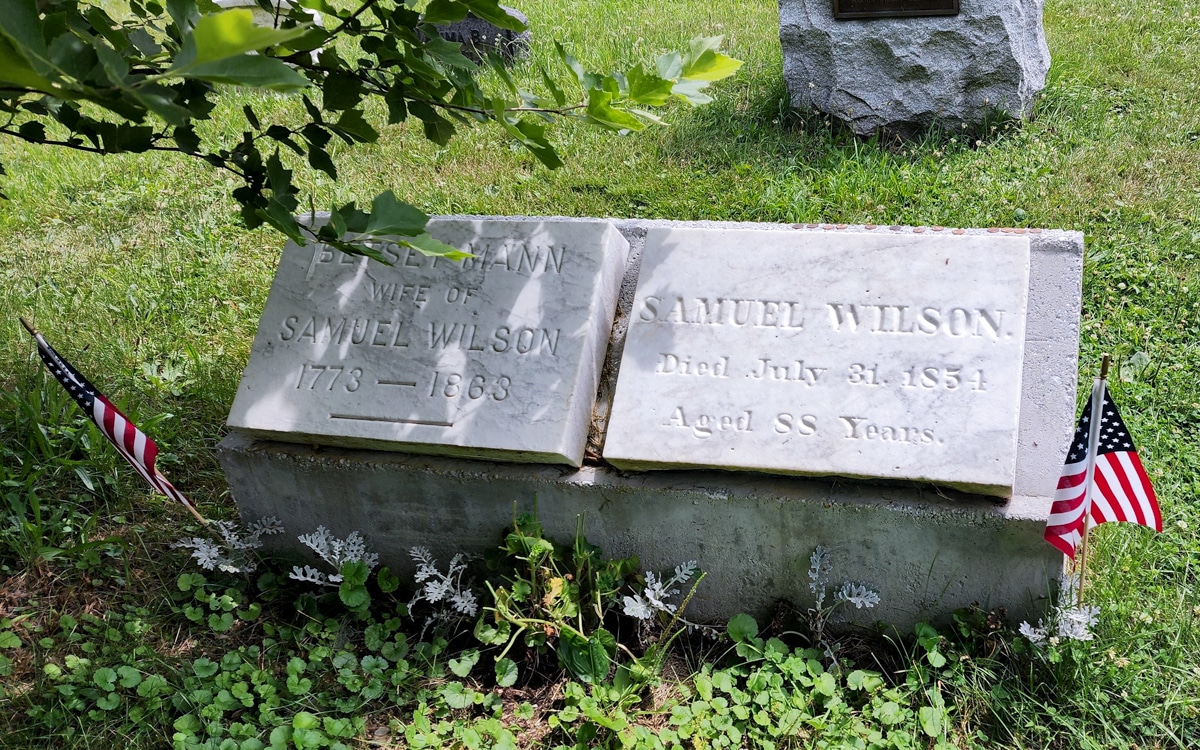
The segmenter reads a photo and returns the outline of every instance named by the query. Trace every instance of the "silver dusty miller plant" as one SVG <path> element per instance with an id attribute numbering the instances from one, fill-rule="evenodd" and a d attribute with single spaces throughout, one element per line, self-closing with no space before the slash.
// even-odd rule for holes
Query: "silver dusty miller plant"
<path id="1" fill-rule="evenodd" d="M 281 533 L 285 530 L 281 521 L 272 516 L 247 524 L 244 530 L 232 521 L 213 521 L 209 527 L 220 536 L 220 541 L 198 537 L 179 539 L 170 546 L 174 548 L 192 549 L 192 558 L 203 570 L 218 570 L 230 573 L 247 573 L 255 570 L 258 562 L 256 552 L 262 545 L 262 536 Z"/>
<path id="2" fill-rule="evenodd" d="M 433 611 L 425 620 L 423 630 L 436 623 L 464 620 L 475 617 L 478 611 L 478 604 L 474 593 L 463 583 L 462 578 L 467 566 L 468 557 L 460 553 L 453 556 L 445 573 L 439 571 L 437 562 L 427 548 L 417 546 L 410 549 L 410 555 L 418 566 L 414 578 L 419 585 L 408 605 L 410 616 L 423 601 L 432 606 Z"/>
<path id="3" fill-rule="evenodd" d="M 1061 582 L 1058 603 L 1048 616 L 1040 619 L 1036 628 L 1024 620 L 1017 631 L 1029 640 L 1035 647 L 1056 646 L 1063 640 L 1090 641 L 1094 638 L 1091 628 L 1097 623 L 1100 610 L 1099 605 L 1079 605 L 1071 606 L 1071 602 L 1077 601 L 1079 581 L 1077 575 L 1071 572 L 1066 572 Z"/>
<path id="4" fill-rule="evenodd" d="M 660 615 L 668 619 L 673 619 L 685 626 L 688 632 L 697 631 L 715 638 L 719 632 L 714 628 L 691 622 L 679 616 L 679 606 L 668 600 L 680 594 L 681 590 L 675 587 L 688 583 L 697 574 L 698 564 L 695 560 L 676 566 L 671 577 L 665 578 L 650 571 L 645 573 L 645 586 L 642 592 L 624 597 L 624 614 L 648 624 L 654 618 Z"/>
<path id="5" fill-rule="evenodd" d="M 1100 610 L 1099 606 L 1094 605 L 1072 606 L 1064 606 L 1060 603 L 1047 617 L 1040 620 L 1037 627 L 1032 626 L 1027 622 L 1022 622 L 1019 628 L 1019 633 L 1027 638 L 1035 646 L 1057 645 L 1063 640 L 1089 641 L 1094 638 L 1091 628 L 1096 624 Z"/>
<path id="6" fill-rule="evenodd" d="M 810 567 L 808 573 L 810 591 L 815 595 L 815 606 L 809 610 L 809 624 L 813 634 L 814 642 L 824 647 L 827 656 L 831 661 L 835 661 L 834 645 L 825 638 L 825 629 L 832 614 L 840 607 L 851 604 L 857 609 L 872 608 L 880 602 L 880 593 L 865 583 L 850 581 L 844 581 L 833 594 L 832 601 L 827 605 L 829 581 L 832 571 L 832 564 L 830 551 L 819 544 L 810 556 Z"/>
<path id="7" fill-rule="evenodd" d="M 324 525 L 319 525 L 314 533 L 298 535 L 299 541 L 306 545 L 333 569 L 333 573 L 323 572 L 311 566 L 294 566 L 289 576 L 292 579 L 328 586 L 338 586 L 342 581 L 341 569 L 344 563 L 362 561 L 370 571 L 378 565 L 378 555 L 367 551 L 365 541 L 358 531 L 351 532 L 344 541 L 335 536 Z"/>

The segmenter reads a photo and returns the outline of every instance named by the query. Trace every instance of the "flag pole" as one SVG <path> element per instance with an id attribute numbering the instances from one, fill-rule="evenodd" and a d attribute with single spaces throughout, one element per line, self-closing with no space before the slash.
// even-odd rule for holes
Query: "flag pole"
<path id="1" fill-rule="evenodd" d="M 37 330 L 25 317 L 19 316 L 20 322 L 29 333 L 38 342 L 39 348 L 47 344 Z M 181 502 L 204 527 L 211 529 L 208 521 L 201 516 L 195 508 L 189 503 L 185 501 Z M 158 469 L 154 467 L 154 476 L 169 486 L 170 484 Z M 182 494 L 178 497 L 182 498 Z"/>
<path id="2" fill-rule="evenodd" d="M 1085 489 L 1082 537 L 1078 560 L 1079 574 L 1077 584 L 1077 607 L 1082 607 L 1084 582 L 1086 572 L 1089 534 L 1091 526 L 1091 509 L 1095 467 L 1099 444 L 1100 424 L 1110 360 L 1109 354 L 1103 354 L 1100 375 L 1095 381 L 1091 397 L 1091 422 L 1089 426 L 1089 437 L 1085 479 Z"/>

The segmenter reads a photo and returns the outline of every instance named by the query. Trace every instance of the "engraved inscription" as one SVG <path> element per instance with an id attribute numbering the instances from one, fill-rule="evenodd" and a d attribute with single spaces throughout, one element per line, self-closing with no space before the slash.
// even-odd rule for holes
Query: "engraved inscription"
<path id="1" fill-rule="evenodd" d="M 639 316 L 642 321 L 673 324 L 773 328 L 804 329 L 804 311 L 801 302 L 777 300 L 660 296 L 648 295 L 641 300 Z"/>
<path id="2" fill-rule="evenodd" d="M 723 414 L 689 413 L 680 405 L 672 413 L 665 426 L 673 428 L 682 428 L 689 431 L 694 438 L 707 439 L 715 433 L 729 432 L 734 433 L 745 433 L 753 431 L 752 421 L 754 415 L 749 409 L 733 414 Z"/>
<path id="3" fill-rule="evenodd" d="M 427 226 L 431 236 L 463 252 L 458 257 L 430 256 L 396 241 L 373 241 L 371 246 L 386 262 L 347 255 L 325 245 L 286 247 L 259 327 L 250 361 L 231 412 L 229 425 L 274 439 L 480 458 L 580 465 L 629 244 L 609 221 L 467 220 L 432 218 Z"/>
<path id="4" fill-rule="evenodd" d="M 648 230 L 603 455 L 621 469 L 711 467 L 789 473 L 931 480 L 1003 497 L 1014 481 L 1029 267 L 1028 238 L 852 232 L 821 233 L 752 229 L 657 228 Z"/>

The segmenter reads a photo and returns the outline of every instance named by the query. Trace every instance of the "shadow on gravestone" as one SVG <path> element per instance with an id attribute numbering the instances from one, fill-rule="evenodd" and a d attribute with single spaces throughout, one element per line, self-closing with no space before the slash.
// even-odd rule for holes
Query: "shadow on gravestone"
<path id="1" fill-rule="evenodd" d="M 578 466 L 581 462 L 628 245 L 609 221 L 549 222 L 523 220 L 433 220 L 428 224 L 430 234 L 473 255 L 458 262 L 430 256 L 385 241 L 377 248 L 393 265 L 345 255 L 319 244 L 302 247 L 287 243 L 229 419 L 229 426 L 265 438 L 330 446 L 368 448 L 513 461 L 557 463 Z"/>
<path id="2" fill-rule="evenodd" d="M 531 39 L 531 33 L 528 27 L 528 18 L 518 10 L 505 6 L 500 6 L 508 15 L 518 20 L 526 26 L 526 30 L 520 33 L 500 28 L 470 13 L 463 20 L 446 24 L 440 24 L 435 27 L 442 38 L 448 41 L 459 43 L 463 54 L 473 60 L 478 61 L 494 51 L 506 62 L 528 56 Z"/>

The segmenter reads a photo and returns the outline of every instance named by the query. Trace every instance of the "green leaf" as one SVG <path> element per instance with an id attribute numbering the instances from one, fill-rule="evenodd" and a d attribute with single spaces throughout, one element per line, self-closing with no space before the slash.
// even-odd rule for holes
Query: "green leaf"
<path id="1" fill-rule="evenodd" d="M 119 684 L 125 688 L 136 688 L 142 681 L 142 674 L 136 669 L 127 665 L 123 665 L 116 670 L 119 677 Z"/>
<path id="2" fill-rule="evenodd" d="M 310 85 L 308 79 L 281 61 L 273 58 L 262 56 L 243 56 L 224 59 L 193 66 L 179 71 L 172 71 L 172 75 L 203 80 L 215 83 L 262 88 L 283 92 L 297 91 Z"/>
<path id="3" fill-rule="evenodd" d="M 55 92 L 55 86 L 46 78 L 37 72 L 33 67 L 4 36 L 0 35 L 0 82 L 10 83 L 25 88 L 46 92 Z"/>
<path id="4" fill-rule="evenodd" d="M 96 670 L 93 675 L 93 682 L 104 691 L 112 691 L 115 687 L 117 677 L 117 673 L 111 668 L 104 667 Z"/>
<path id="5" fill-rule="evenodd" d="M 487 645 L 499 645 L 508 641 L 511 634 L 511 625 L 507 620 L 495 625 L 490 622 L 488 617 L 480 617 L 473 631 L 476 638 L 481 642 Z"/>
<path id="6" fill-rule="evenodd" d="M 709 81 L 717 81 L 732 75 L 741 67 L 742 62 L 720 53 L 719 47 L 723 37 L 699 37 L 691 41 L 689 51 L 682 61 L 682 77 L 686 79 Z"/>
<path id="7" fill-rule="evenodd" d="M 390 189 L 373 198 L 370 216 L 364 233 L 378 236 L 387 235 L 415 236 L 423 233 L 429 217 L 418 209 L 406 203 L 399 201 Z"/>
<path id="8" fill-rule="evenodd" d="M 285 750 L 291 746 L 294 730 L 291 726 L 280 725 L 275 727 L 271 732 L 269 738 L 271 750 Z"/>
<path id="9" fill-rule="evenodd" d="M 362 110 L 352 109 L 343 112 L 336 123 L 331 126 L 337 133 L 345 138 L 349 136 L 348 140 L 356 140 L 362 142 L 372 143 L 378 140 L 379 134 L 365 119 Z"/>
<path id="10" fill-rule="evenodd" d="M 363 88 L 359 77 L 340 71 L 329 74 L 326 78 L 322 88 L 323 96 L 323 104 L 326 110 L 337 111 L 349 110 L 357 106 L 363 97 Z"/>
<path id="11" fill-rule="evenodd" d="M 458 0 L 464 5 L 477 17 L 489 22 L 498 27 L 516 32 L 526 31 L 527 26 L 517 18 L 512 15 L 499 4 L 498 0 Z"/>
<path id="12" fill-rule="evenodd" d="M 854 670 L 847 676 L 847 686 L 852 689 L 872 692 L 884 686 L 884 681 L 878 674 L 862 670 Z"/>
<path id="13" fill-rule="evenodd" d="M 539 66 L 543 82 L 551 94 L 557 106 L 561 107 L 566 104 L 566 98 L 561 89 L 554 80 L 548 73 L 544 66 Z"/>
<path id="14" fill-rule="evenodd" d="M 426 8 L 423 18 L 425 22 L 433 24 L 445 24 L 460 21 L 466 17 L 468 10 L 466 6 L 453 0 L 432 0 Z"/>
<path id="15" fill-rule="evenodd" d="M 834 697 L 837 691 L 837 682 L 833 675 L 828 671 L 817 676 L 813 684 L 814 691 L 829 698 Z"/>
<path id="16" fill-rule="evenodd" d="M 572 74 L 576 81 L 581 87 L 586 88 L 585 81 L 588 76 L 584 69 L 573 56 L 569 54 L 561 44 L 556 39 L 555 44 L 558 55 L 564 64 Z"/>
<path id="17" fill-rule="evenodd" d="M 606 630 L 598 629 L 588 638 L 584 638 L 570 630 L 565 630 L 561 633 L 558 652 L 560 663 L 574 678 L 586 683 L 601 684 L 607 677 L 616 646 L 615 638 Z"/>
<path id="18" fill-rule="evenodd" d="M 6 65 L 0 66 L 4 76 L 26 77 L 31 69 L 40 80 L 57 72 L 45 43 L 45 27 L 34 0 L 0 0 L 0 18 L 4 19 L 0 27 L 0 37 L 6 38 L 9 44 L 5 46 L 16 63 L 16 69 L 10 71 Z M 7 62 L 4 53 L 0 52 L 0 62 Z"/>
<path id="19" fill-rule="evenodd" d="M 465 252 L 456 247 L 440 242 L 427 233 L 422 233 L 417 235 L 400 239 L 399 244 L 415 249 L 427 256 L 441 256 L 453 261 L 457 261 L 474 256 L 469 253 Z"/>
<path id="20" fill-rule="evenodd" d="M 370 597 L 365 585 L 369 572 L 367 565 L 361 561 L 349 561 L 342 564 L 340 571 L 343 579 L 339 586 L 339 597 L 345 606 L 351 609 L 363 607 L 369 603 Z"/>
<path id="21" fill-rule="evenodd" d="M 391 593 L 395 591 L 399 588 L 401 581 L 396 575 L 392 573 L 387 566 L 380 568 L 377 574 L 376 579 L 377 584 L 383 593 Z"/>
<path id="22" fill-rule="evenodd" d="M 629 89 L 629 98 L 638 103 L 651 106 L 661 106 L 669 100 L 672 92 L 673 81 L 665 79 L 648 72 L 639 64 L 630 70 L 626 76 Z"/>
<path id="23" fill-rule="evenodd" d="M 201 657 L 193 661 L 192 669 L 194 674 L 201 679 L 205 679 L 214 675 L 219 669 L 218 665 L 205 657 Z"/>
<path id="24" fill-rule="evenodd" d="M 927 736 L 932 737 L 939 737 L 944 731 L 944 724 L 945 714 L 944 709 L 929 706 L 920 708 L 918 713 L 922 729 Z"/>
<path id="25" fill-rule="evenodd" d="M 308 24 L 289 29 L 274 29 L 255 25 L 252 12 L 249 8 L 238 8 L 200 17 L 189 35 L 185 36 L 181 52 L 176 60 L 175 67 L 201 65 L 280 45 L 304 35 L 309 29 Z"/>
<path id="26" fill-rule="evenodd" d="M 396 83 L 391 86 L 383 97 L 388 109 L 388 124 L 395 124 L 403 121 L 407 118 L 408 112 L 407 101 L 404 95 L 405 90 L 402 84 Z"/>
<path id="27" fill-rule="evenodd" d="M 498 687 L 510 687 L 516 683 L 518 676 L 518 667 L 514 661 L 506 657 L 498 660 L 495 665 L 495 674 Z"/>
<path id="28" fill-rule="evenodd" d="M 179 126 L 185 125 L 196 113 L 175 103 L 173 99 L 174 95 L 170 89 L 156 84 L 143 84 L 131 89 L 124 90 L 146 108 L 163 118 L 169 124 Z"/>
<path id="29" fill-rule="evenodd" d="M 445 39 L 439 36 L 435 36 L 425 41 L 424 52 L 447 67 L 465 70 L 474 70 L 479 66 L 461 53 L 461 44 L 459 44 Z"/>
<path id="30" fill-rule="evenodd" d="M 298 729 L 314 729 L 321 726 L 320 719 L 312 713 L 304 711 L 300 711 L 294 717 L 292 723 L 293 728 Z"/>
<path id="31" fill-rule="evenodd" d="M 527 119 L 520 121 L 509 129 L 524 147 L 528 150 L 544 165 L 551 170 L 561 167 L 563 163 L 554 148 L 545 137 L 546 126 L 536 121 Z"/>
<path id="32" fill-rule="evenodd" d="M 454 125 L 440 115 L 434 108 L 423 102 L 409 101 L 408 106 L 408 112 L 423 120 L 425 137 L 439 145 L 444 145 L 449 142 L 455 131 Z"/>
<path id="33" fill-rule="evenodd" d="M 461 658 L 448 660 L 448 665 L 452 673 L 461 678 L 466 678 L 479 659 L 479 651 L 476 649 L 472 649 L 463 653 Z"/>
<path id="34" fill-rule="evenodd" d="M 656 60 L 656 69 L 660 78 L 668 80 L 675 80 L 681 76 L 683 68 L 682 57 L 678 51 L 673 51 L 659 56 Z"/>
<path id="35" fill-rule="evenodd" d="M 756 637 L 758 633 L 758 627 L 756 622 L 753 617 L 744 613 L 740 613 L 731 618 L 727 624 L 727 633 L 732 640 L 739 643 L 748 641 Z"/>
<path id="36" fill-rule="evenodd" d="M 463 709 L 469 707 L 474 704 L 475 693 L 458 682 L 451 682 L 442 687 L 440 692 L 442 697 L 446 702 L 448 706 L 454 709 Z"/>
<path id="37" fill-rule="evenodd" d="M 137 691 L 138 695 L 144 698 L 149 698 L 165 694 L 169 691 L 169 686 L 166 680 L 162 676 L 155 674 L 150 674 L 145 677 L 141 683 L 137 687 Z"/>
<path id="38" fill-rule="evenodd" d="M 712 98 L 701 92 L 709 86 L 709 82 L 696 79 L 684 79 L 678 81 L 673 85 L 672 94 L 674 97 L 679 98 L 695 106 L 706 104 L 712 101 Z"/>
<path id="39" fill-rule="evenodd" d="M 109 692 L 108 694 L 97 698 L 96 701 L 96 705 L 103 710 L 108 711 L 116 709 L 121 704 L 121 698 L 114 692 Z"/>
<path id="40" fill-rule="evenodd" d="M 19 637 L 13 631 L 5 630 L 0 632 L 0 648 L 13 649 L 21 647 L 22 643 Z"/>
<path id="41" fill-rule="evenodd" d="M 634 116 L 611 106 L 613 96 L 611 92 L 600 89 L 590 89 L 588 93 L 588 99 L 586 110 L 589 120 L 606 128 L 618 131 L 622 130 L 639 131 L 645 128 L 645 124 Z"/>
<path id="42" fill-rule="evenodd" d="M 935 668 L 942 668 L 947 662 L 946 658 L 940 651 L 936 650 L 931 650 L 927 653 L 926 657 L 929 663 Z"/>
<path id="43" fill-rule="evenodd" d="M 203 726 L 200 720 L 193 714 L 188 713 L 174 720 L 173 727 L 176 731 L 187 734 L 195 734 L 199 732 Z"/>
<path id="44" fill-rule="evenodd" d="M 339 571 L 342 576 L 342 582 L 353 585 L 364 585 L 368 579 L 370 570 L 365 562 L 357 560 L 343 562 Z"/>

